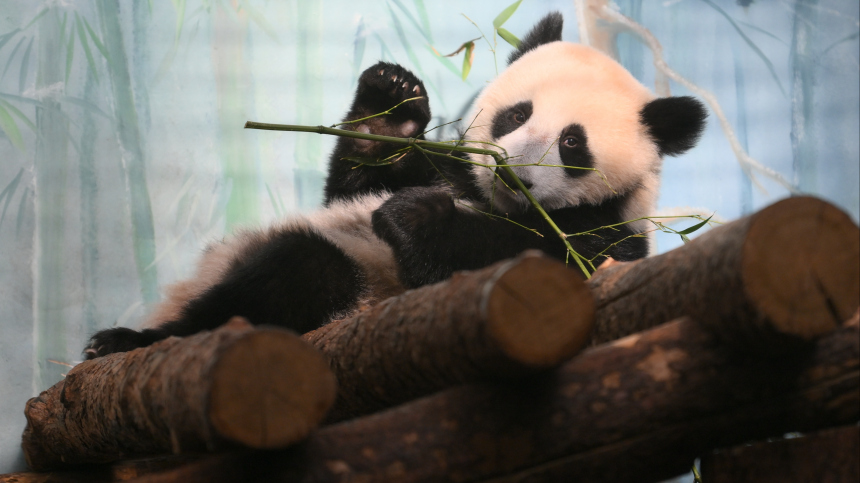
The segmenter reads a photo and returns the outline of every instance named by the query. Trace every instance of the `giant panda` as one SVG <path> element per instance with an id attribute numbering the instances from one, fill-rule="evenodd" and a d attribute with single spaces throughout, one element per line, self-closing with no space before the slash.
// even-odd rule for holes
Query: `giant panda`
<path id="1" fill-rule="evenodd" d="M 306 216 L 293 216 L 267 228 L 244 232 L 207 248 L 193 277 L 168 288 L 166 297 L 144 324 L 145 329 L 112 328 L 95 333 L 85 351 L 87 359 L 141 347 L 173 335 L 182 336 L 219 326 L 239 314 L 255 324 L 277 324 L 303 333 L 407 289 L 444 280 L 457 270 L 476 269 L 534 248 L 564 260 L 566 247 L 503 172 L 487 155 L 459 155 L 466 163 L 452 158 L 450 151 L 429 156 L 415 151 L 391 157 L 398 146 L 371 141 L 340 137 L 331 156 L 323 209 Z M 678 155 L 693 147 L 701 133 L 706 115 L 702 104 L 690 97 L 657 98 L 615 61 L 590 47 L 561 41 L 562 17 L 556 12 L 543 17 L 510 56 L 508 68 L 483 90 L 474 103 L 463 138 L 469 145 L 506 150 L 512 169 L 564 233 L 572 234 L 645 216 L 655 209 L 663 155 Z M 344 125 L 346 130 L 422 139 L 432 115 L 423 83 L 402 66 L 380 62 L 361 74 L 354 100 L 344 121 L 364 119 L 417 96 L 422 98 L 401 104 L 391 114 Z M 644 226 L 635 223 L 568 239 L 578 252 L 589 258 L 631 260 L 647 256 L 648 239 L 636 236 Z M 389 158 L 390 165 L 355 167 L 358 160 Z"/>

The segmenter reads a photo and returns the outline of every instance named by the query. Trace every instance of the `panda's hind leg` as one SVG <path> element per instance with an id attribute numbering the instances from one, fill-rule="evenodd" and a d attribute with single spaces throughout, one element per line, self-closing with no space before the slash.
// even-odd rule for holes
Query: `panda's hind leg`
<path id="1" fill-rule="evenodd" d="M 357 263 L 340 249 L 315 231 L 304 229 L 271 232 L 250 245 L 243 255 L 235 259 L 222 280 L 186 304 L 179 319 L 140 332 L 125 328 L 108 329 L 94 334 L 85 352 L 87 359 L 146 346 L 170 336 L 185 336 L 204 330 L 211 330 L 225 323 L 233 316 L 243 316 L 256 325 L 263 324 L 280 326 L 302 333 L 315 329 L 337 316 L 355 308 L 364 290 L 364 275 Z"/>

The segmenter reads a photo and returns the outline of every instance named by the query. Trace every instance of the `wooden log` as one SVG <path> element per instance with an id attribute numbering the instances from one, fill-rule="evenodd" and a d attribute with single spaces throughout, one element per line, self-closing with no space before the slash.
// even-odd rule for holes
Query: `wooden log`
<path id="1" fill-rule="evenodd" d="M 478 271 L 456 273 L 450 280 L 410 291 L 382 302 L 349 319 L 335 321 L 302 337 L 324 353 L 339 382 L 338 398 L 327 420 L 335 421 L 389 407 L 460 383 L 533 373 L 557 365 L 581 350 L 588 341 L 594 311 L 591 294 L 579 276 L 560 263 L 533 251 Z"/>
<path id="2" fill-rule="evenodd" d="M 794 351 L 800 344 L 832 331 L 860 306 L 860 231 L 847 215 L 827 202 L 812 197 L 794 197 L 776 203 L 750 216 L 713 229 L 684 246 L 661 255 L 627 263 L 620 263 L 597 272 L 588 284 L 593 290 L 596 306 L 593 343 L 598 344 L 686 315 L 705 325 L 722 341 L 752 352 Z"/>
<path id="3" fill-rule="evenodd" d="M 860 481 L 860 427 L 854 425 L 812 433 L 794 438 L 740 446 L 712 453 L 702 458 L 702 480 L 711 483 L 855 483 Z"/>
<path id="4" fill-rule="evenodd" d="M 316 432 L 298 447 L 274 452 L 230 453 L 210 456 L 179 469 L 140 478 L 136 483 L 247 482 L 428 482 L 432 481 L 511 482 L 654 482 L 687 472 L 695 458 L 717 448 L 796 431 L 809 431 L 835 425 L 855 424 L 860 415 L 860 324 L 855 320 L 818 340 L 796 357 L 775 359 L 742 357 L 718 343 L 702 325 L 685 318 L 584 352 L 553 372 L 518 383 L 475 384 L 451 389 L 387 411 L 326 427 Z"/>
<path id="5" fill-rule="evenodd" d="M 185 338 L 170 338 L 149 347 L 83 362 L 72 369 L 64 380 L 27 402 L 25 413 L 27 420 L 22 446 L 29 466 L 37 470 L 46 470 L 67 464 L 98 463 L 135 455 L 215 449 L 243 445 L 258 448 L 283 447 L 303 438 L 318 424 L 335 399 L 335 380 L 322 356 L 293 333 L 279 329 L 254 330 L 247 321 L 237 318 L 215 331 L 201 333 Z"/>

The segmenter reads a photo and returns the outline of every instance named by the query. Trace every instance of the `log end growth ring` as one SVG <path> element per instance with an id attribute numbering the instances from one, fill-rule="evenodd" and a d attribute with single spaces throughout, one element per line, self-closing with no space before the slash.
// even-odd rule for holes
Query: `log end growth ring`
<path id="1" fill-rule="evenodd" d="M 594 318 L 594 304 L 592 294 L 580 276 L 560 262 L 539 256 L 527 256 L 503 272 L 494 285 L 487 302 L 488 331 L 503 352 L 512 359 L 536 368 L 553 367 L 579 352 L 588 342 Z"/>
<path id="2" fill-rule="evenodd" d="M 285 447 L 302 439 L 321 421 L 335 400 L 336 381 L 322 355 L 293 333 L 279 330 L 260 330 L 251 332 L 227 348 L 213 369 L 209 413 L 210 420 L 217 433 L 231 440 L 250 447 L 265 449 Z"/>
<path id="3" fill-rule="evenodd" d="M 830 332 L 851 316 L 860 304 L 860 231 L 846 214 L 827 202 L 812 197 L 793 197 L 771 205 L 753 216 L 743 249 L 743 283 L 748 297 L 779 331 L 808 340 Z"/>

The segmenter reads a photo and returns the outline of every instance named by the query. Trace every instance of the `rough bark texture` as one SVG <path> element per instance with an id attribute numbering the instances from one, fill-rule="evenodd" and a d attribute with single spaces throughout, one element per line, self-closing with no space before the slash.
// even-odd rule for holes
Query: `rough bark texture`
<path id="1" fill-rule="evenodd" d="M 853 483 L 860 481 L 860 427 L 853 425 L 846 427 L 822 431 L 796 438 L 741 446 L 713 453 L 702 458 L 702 479 L 708 483 Z"/>
<path id="2" fill-rule="evenodd" d="M 836 425 L 855 424 L 860 415 L 860 325 L 856 319 L 791 358 L 745 358 L 715 342 L 712 335 L 699 324 L 684 319 L 585 352 L 553 372 L 516 384 L 476 384 L 452 389 L 387 411 L 323 428 L 298 447 L 274 452 L 234 452 L 206 457 L 177 470 L 141 477 L 137 483 L 246 482 L 342 482 L 516 481 L 655 482 L 688 471 L 695 457 L 717 448 L 794 431 L 809 431 Z"/>
<path id="3" fill-rule="evenodd" d="M 28 401 L 25 411 L 28 423 L 23 435 L 22 447 L 30 467 L 39 471 L 69 464 L 105 462 L 133 455 L 216 449 L 244 445 L 259 448 L 283 447 L 304 438 L 319 422 L 334 401 L 335 380 L 321 355 L 293 334 L 279 329 L 254 330 L 246 321 L 236 318 L 218 330 L 181 339 L 171 338 L 148 347 L 84 362 L 74 367 L 61 382 Z"/>
<path id="4" fill-rule="evenodd" d="M 678 249 L 656 256 L 599 270 L 589 282 L 595 296 L 596 310 L 593 343 L 598 344 L 686 315 L 705 325 L 722 341 L 751 352 L 796 350 L 804 342 L 831 331 L 842 321 L 848 319 L 860 304 L 860 232 L 847 215 L 832 205 L 816 198 L 796 197 L 778 202 L 750 216 L 716 228 Z"/>
<path id="5" fill-rule="evenodd" d="M 579 277 L 561 263 L 528 251 L 515 259 L 501 262 L 478 271 L 457 273 L 450 280 L 408 292 L 382 302 L 352 318 L 336 321 L 302 337 L 325 354 L 339 382 L 338 397 L 328 421 L 340 420 L 392 406 L 461 383 L 532 373 L 555 366 L 579 352 L 587 343 L 594 313 L 591 293 Z"/>

